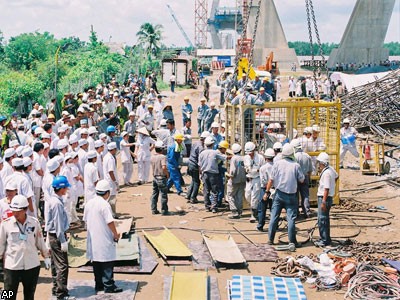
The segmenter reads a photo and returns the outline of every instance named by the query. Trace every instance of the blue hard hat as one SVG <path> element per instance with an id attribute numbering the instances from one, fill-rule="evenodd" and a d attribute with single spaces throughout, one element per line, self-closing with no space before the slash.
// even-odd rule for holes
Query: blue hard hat
<path id="1" fill-rule="evenodd" d="M 32 125 L 31 131 L 34 132 L 39 126 L 38 125 L 34 125 L 33 127 Z"/>
<path id="2" fill-rule="evenodd" d="M 56 189 L 67 188 L 71 186 L 66 176 L 57 176 L 53 179 L 52 186 L 52 187 Z"/>
<path id="3" fill-rule="evenodd" d="M 4 116 L 0 116 L 0 122 L 7 120 L 7 117 Z"/>
<path id="4" fill-rule="evenodd" d="M 115 126 L 110 125 L 109 127 L 108 125 L 106 132 L 107 130 L 107 133 L 115 132 L 116 130 Z"/>

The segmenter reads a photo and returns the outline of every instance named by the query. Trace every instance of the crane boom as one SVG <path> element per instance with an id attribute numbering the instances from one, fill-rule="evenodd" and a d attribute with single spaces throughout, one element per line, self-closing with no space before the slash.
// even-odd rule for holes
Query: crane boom
<path id="1" fill-rule="evenodd" d="M 193 44 L 186 33 L 181 25 L 178 20 L 174 12 L 168 3 L 167 6 L 172 17 L 180 30 L 186 41 L 189 45 L 190 47 L 194 48 Z"/>

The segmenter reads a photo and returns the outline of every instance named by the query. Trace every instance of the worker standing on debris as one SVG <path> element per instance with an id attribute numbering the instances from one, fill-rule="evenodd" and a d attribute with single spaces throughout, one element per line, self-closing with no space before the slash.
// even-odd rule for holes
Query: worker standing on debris
<path id="1" fill-rule="evenodd" d="M 233 219 L 237 219 L 241 217 L 243 208 L 243 203 L 244 193 L 246 185 L 246 173 L 244 165 L 244 159 L 241 154 L 242 148 L 239 144 L 233 144 L 231 149 L 234 154 L 230 161 L 230 166 L 229 170 L 227 188 L 227 199 L 231 213 L 227 218 Z"/>
<path id="2" fill-rule="evenodd" d="M 350 126 L 350 121 L 347 117 L 343 121 L 343 125 L 344 125 L 340 130 L 340 138 L 341 142 L 340 147 L 340 167 L 343 168 L 343 161 L 345 156 L 348 150 L 354 157 L 358 158 L 359 154 L 357 150 L 356 142 L 356 138 L 357 132 L 355 128 Z"/>
<path id="3" fill-rule="evenodd" d="M 296 234 L 295 222 L 297 215 L 298 208 L 297 189 L 298 182 L 304 182 L 304 175 L 299 164 L 295 162 L 294 153 L 294 148 L 289 144 L 284 144 L 282 152 L 282 159 L 275 162 L 271 173 L 271 177 L 268 182 L 266 190 L 266 197 L 271 196 L 271 188 L 275 186 L 275 193 L 273 199 L 271 213 L 271 221 L 269 225 L 269 244 L 273 244 L 278 225 L 279 220 L 282 209 L 285 208 L 287 215 L 289 247 L 295 250 L 296 247 L 300 247 L 301 245 L 297 243 Z"/>
<path id="4" fill-rule="evenodd" d="M 117 232 L 110 204 L 108 202 L 111 191 L 111 187 L 107 180 L 100 180 L 95 186 L 96 196 L 85 205 L 84 220 L 86 224 L 87 232 L 87 258 L 92 262 L 95 281 L 95 292 L 103 291 L 106 293 L 119 293 L 123 291 L 122 288 L 118 288 L 115 284 L 113 273 L 114 262 L 117 258 L 116 251 L 116 244 L 120 237 L 120 233 Z"/>
<path id="5" fill-rule="evenodd" d="M 199 171 L 201 178 L 203 182 L 204 192 L 204 201 L 206 209 L 214 213 L 218 212 L 217 204 L 218 188 L 218 178 L 219 174 L 218 161 L 226 161 L 226 156 L 221 154 L 217 150 L 213 150 L 213 146 L 215 142 L 214 138 L 212 136 L 208 136 L 204 142 L 207 148 L 200 153 L 199 158 Z"/>
<path id="6" fill-rule="evenodd" d="M 44 258 L 46 270 L 50 268 L 51 263 L 49 251 L 43 239 L 42 231 L 38 220 L 27 215 L 29 203 L 26 197 L 21 195 L 17 195 L 11 200 L 10 207 L 13 216 L 1 222 L 0 231 L 0 258 L 4 263 L 4 291 L 13 292 L 12 298 L 3 297 L 9 299 L 16 299 L 18 290 L 19 283 L 21 282 L 23 286 L 24 299 L 34 299 L 34 297 L 40 270 L 40 263 L 38 255 L 38 249 Z"/>
<path id="7" fill-rule="evenodd" d="M 272 204 L 272 195 L 268 196 L 267 197 L 265 192 L 268 182 L 271 177 L 271 173 L 273 165 L 273 158 L 275 157 L 275 153 L 272 148 L 269 148 L 265 151 L 264 155 L 266 162 L 260 169 L 259 173 L 260 173 L 261 197 L 259 204 L 258 211 L 258 219 L 257 230 L 263 233 L 266 217 L 266 212 L 268 208 L 271 210 Z"/>
<path id="8" fill-rule="evenodd" d="M 251 206 L 252 211 L 250 221 L 252 223 L 256 222 L 258 215 L 258 205 L 261 198 L 260 181 L 260 176 L 259 171 L 262 165 L 264 165 L 265 161 L 262 155 L 258 154 L 256 150 L 256 145 L 252 142 L 247 142 L 245 145 L 245 150 L 244 165 L 246 172 L 246 180 L 245 197 L 248 202 Z"/>
<path id="9" fill-rule="evenodd" d="M 162 215 L 168 215 L 168 192 L 167 181 L 169 177 L 169 173 L 167 167 L 166 156 L 162 154 L 164 147 L 162 140 L 155 143 L 155 154 L 151 158 L 151 162 L 153 173 L 153 192 L 151 198 L 151 209 L 153 215 L 158 214 L 157 205 L 159 195 L 161 194 L 161 211 Z"/>
<path id="10" fill-rule="evenodd" d="M 331 244 L 330 227 L 330 218 L 329 214 L 333 201 L 333 196 L 335 195 L 336 181 L 338 179 L 338 175 L 334 169 L 329 166 L 329 156 L 326 152 L 322 152 L 317 156 L 318 169 L 320 174 L 320 178 L 319 183 L 317 194 L 318 200 L 318 226 L 321 239 L 315 243 L 316 246 L 323 247 L 327 246 Z"/>
<path id="11" fill-rule="evenodd" d="M 309 188 L 310 178 L 312 171 L 312 162 L 311 158 L 307 153 L 303 152 L 302 147 L 301 141 L 298 139 L 293 139 L 290 144 L 292 145 L 295 150 L 295 157 L 296 161 L 300 166 L 303 173 L 305 177 L 304 182 L 298 184 L 298 192 L 301 198 L 301 205 L 304 218 L 309 218 L 311 214 L 310 208 L 309 193 Z"/>

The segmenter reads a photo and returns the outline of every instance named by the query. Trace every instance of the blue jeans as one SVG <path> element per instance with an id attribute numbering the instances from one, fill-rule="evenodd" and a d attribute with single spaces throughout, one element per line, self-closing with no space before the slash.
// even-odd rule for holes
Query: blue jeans
<path id="1" fill-rule="evenodd" d="M 153 179 L 153 192 L 151 198 L 151 208 L 152 212 L 158 211 L 157 210 L 157 204 L 159 195 L 161 192 L 161 211 L 163 212 L 167 212 L 168 210 L 168 194 L 167 181 L 166 177 L 162 178 L 158 177 Z"/>
<path id="2" fill-rule="evenodd" d="M 200 136 L 201 134 L 204 130 L 204 123 L 202 119 L 197 119 L 198 127 L 198 135 Z"/>
<path id="3" fill-rule="evenodd" d="M 167 182 L 167 186 L 169 190 L 174 184 L 178 194 L 182 193 L 183 191 L 181 185 L 181 175 L 178 167 L 167 166 L 170 176 Z"/>
<path id="4" fill-rule="evenodd" d="M 265 201 L 264 202 L 263 197 L 265 193 L 265 188 L 262 188 L 261 191 L 261 198 L 258 205 L 258 223 L 257 228 L 262 229 L 264 228 L 266 217 L 266 212 L 268 207 L 269 207 L 271 211 L 272 201 L 271 197 Z"/>
<path id="5" fill-rule="evenodd" d="M 271 220 L 269 226 L 269 240 L 273 242 L 275 237 L 281 212 L 284 207 L 287 215 L 288 229 L 288 235 L 289 243 L 297 243 L 296 236 L 295 221 L 297 217 L 298 202 L 296 193 L 292 194 L 285 193 L 280 191 L 281 190 L 276 190 L 272 203 L 271 214 Z"/>
<path id="6" fill-rule="evenodd" d="M 219 208 L 222 204 L 222 201 L 224 197 L 224 191 L 225 193 L 224 185 L 225 173 L 219 174 L 218 175 L 218 192 L 217 201 L 217 205 Z"/>
<path id="7" fill-rule="evenodd" d="M 95 278 L 95 289 L 99 291 L 100 290 L 110 291 L 116 288 L 115 282 L 113 278 L 113 269 L 114 263 L 113 261 L 109 262 L 97 262 L 93 261 L 93 270 Z"/>
<path id="8" fill-rule="evenodd" d="M 172 94 L 173 92 L 174 94 L 175 86 L 176 82 L 171 82 L 170 84 Z"/>
<path id="9" fill-rule="evenodd" d="M 330 230 L 330 219 L 329 215 L 333 200 L 332 201 L 332 197 L 327 197 L 326 204 L 326 212 L 322 211 L 321 206 L 323 197 L 322 196 L 318 196 L 318 224 L 321 241 L 326 245 L 328 245 L 331 243 Z"/>

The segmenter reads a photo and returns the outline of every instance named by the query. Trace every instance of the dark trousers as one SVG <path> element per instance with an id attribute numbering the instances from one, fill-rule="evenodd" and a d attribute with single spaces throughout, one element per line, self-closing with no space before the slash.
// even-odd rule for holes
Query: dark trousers
<path id="1" fill-rule="evenodd" d="M 225 187 L 224 182 L 225 176 L 225 172 L 218 174 L 218 192 L 217 201 L 217 205 L 219 208 L 222 204 L 222 201 L 224 197 L 225 193 Z"/>
<path id="2" fill-rule="evenodd" d="M 320 237 L 322 241 L 325 245 L 329 245 L 331 243 L 330 228 L 330 211 L 332 204 L 333 200 L 332 197 L 327 197 L 326 204 L 326 212 L 322 211 L 321 206 L 323 197 L 322 196 L 318 196 L 318 225 L 319 229 Z"/>
<path id="3" fill-rule="evenodd" d="M 188 187 L 187 198 L 189 200 L 197 200 L 200 184 L 199 171 L 198 167 L 193 165 L 194 164 L 189 164 L 188 169 L 188 176 L 189 174 L 192 178 L 189 188 Z"/>
<path id="4" fill-rule="evenodd" d="M 204 191 L 204 200 L 206 208 L 210 208 L 213 209 L 217 207 L 218 185 L 218 178 L 219 174 L 216 174 L 206 172 L 202 174 L 203 187 Z"/>
<path id="5" fill-rule="evenodd" d="M 258 205 L 258 223 L 257 228 L 262 229 L 264 228 L 266 217 L 266 212 L 268 208 L 271 210 L 272 204 L 272 199 L 270 196 L 266 201 L 262 199 L 265 193 L 265 188 L 262 188 L 261 191 L 261 198 Z"/>
<path id="6" fill-rule="evenodd" d="M 191 149 L 192 148 L 192 144 L 185 144 L 186 150 L 186 157 L 190 157 Z"/>
<path id="7" fill-rule="evenodd" d="M 161 194 L 161 208 L 162 212 L 167 212 L 168 210 L 168 194 L 167 181 L 166 177 L 160 178 L 162 177 L 158 177 L 153 179 L 153 192 L 151 198 L 151 208 L 152 212 L 158 211 L 157 210 L 157 206 L 159 194 Z"/>
<path id="8" fill-rule="evenodd" d="M 170 82 L 171 92 L 174 93 L 175 88 L 175 84 L 177 84 L 173 81 Z"/>
<path id="9" fill-rule="evenodd" d="M 93 270 L 95 278 L 95 289 L 96 291 L 100 291 L 104 290 L 106 291 L 110 291 L 116 288 L 114 279 L 113 278 L 113 271 L 114 263 L 113 261 L 109 262 L 97 262 L 93 261 Z"/>
<path id="10" fill-rule="evenodd" d="M 54 234 L 49 234 L 51 253 L 51 270 L 53 283 L 52 294 L 58 298 L 56 299 L 61 299 L 66 296 L 68 296 L 68 291 L 67 287 L 68 281 L 68 256 L 67 252 L 63 252 L 61 249 L 61 244 Z"/>
<path id="11" fill-rule="evenodd" d="M 309 191 L 309 176 L 306 175 L 303 183 L 298 183 L 298 191 L 300 195 L 301 199 L 301 203 L 302 211 L 303 214 L 310 215 L 310 210 Z"/>
<path id="12" fill-rule="evenodd" d="M 128 138 L 128 143 L 133 143 L 135 142 L 135 138 L 134 136 L 130 136 L 130 134 Z M 130 147 L 130 150 L 133 154 L 135 151 L 135 145 L 134 145 Z M 131 156 L 133 160 L 134 162 L 135 160 L 135 159 L 133 155 L 131 153 Z"/>
<path id="13" fill-rule="evenodd" d="M 24 300 L 33 300 L 36 288 L 40 270 L 40 266 L 31 269 L 25 270 L 14 270 L 4 269 L 4 290 L 8 291 L 8 292 L 12 291 L 13 293 L 12 297 L 7 299 L 15 300 L 17 295 L 19 284 L 21 281 L 23 288 Z"/>

